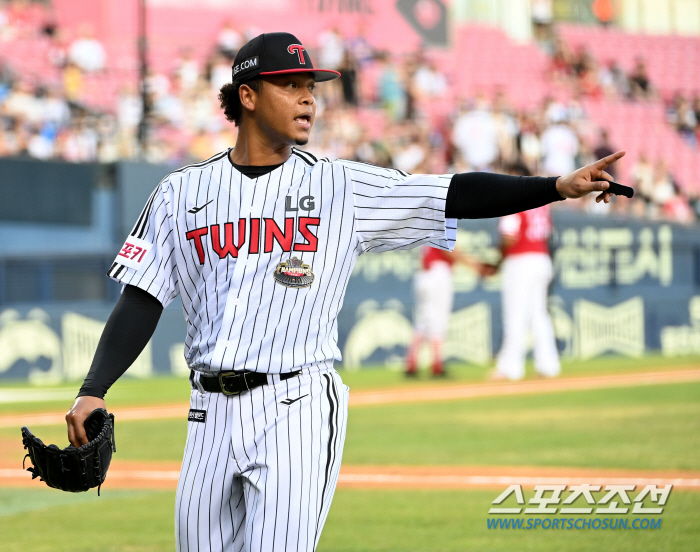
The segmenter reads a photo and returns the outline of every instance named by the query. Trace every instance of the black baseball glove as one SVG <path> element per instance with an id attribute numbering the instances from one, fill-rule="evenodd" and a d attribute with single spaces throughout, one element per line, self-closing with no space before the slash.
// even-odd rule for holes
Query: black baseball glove
<path id="1" fill-rule="evenodd" d="M 101 485 L 104 481 L 112 458 L 112 451 L 116 452 L 114 436 L 114 416 L 101 408 L 93 411 L 86 420 L 84 425 L 89 442 L 78 448 L 71 445 L 61 450 L 55 445 L 46 446 L 41 440 L 34 436 L 26 426 L 21 428 L 24 447 L 29 452 L 24 456 L 29 458 L 34 466 L 27 469 L 34 479 L 38 477 L 50 487 L 69 492 L 84 492 L 97 486 L 99 495 Z"/>

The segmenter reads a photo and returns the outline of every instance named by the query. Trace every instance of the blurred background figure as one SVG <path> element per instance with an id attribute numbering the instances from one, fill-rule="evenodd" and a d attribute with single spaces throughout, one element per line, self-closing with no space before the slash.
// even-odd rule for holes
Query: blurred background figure
<path id="1" fill-rule="evenodd" d="M 547 309 L 548 287 L 554 275 L 548 242 L 553 230 L 549 205 L 500 218 L 498 229 L 501 236 L 502 266 L 501 292 L 502 298 L 503 339 L 492 378 L 518 380 L 525 376 L 525 362 L 528 346 L 528 332 L 533 337 L 535 372 L 544 377 L 557 377 L 560 372 L 560 365 L 551 318 Z M 509 167 L 508 174 L 529 176 L 529 172 L 522 162 Z"/>
<path id="2" fill-rule="evenodd" d="M 543 169 L 545 174 L 551 176 L 557 176 L 569 173 L 576 169 L 576 156 L 579 151 L 579 140 L 574 130 L 568 122 L 568 118 L 565 112 L 561 111 L 550 116 L 550 123 L 543 132 L 541 138 L 541 143 L 543 159 Z"/>
<path id="3" fill-rule="evenodd" d="M 492 112 L 489 103 L 484 96 L 478 96 L 473 110 L 463 110 L 455 122 L 452 139 L 463 159 L 472 170 L 490 170 L 494 162 L 498 159 L 499 151 L 499 142 L 498 129 Z"/>
<path id="4" fill-rule="evenodd" d="M 79 37 L 71 43 L 68 53 L 69 60 L 84 72 L 94 72 L 104 70 L 106 62 L 106 53 L 104 47 L 95 37 L 92 27 L 86 24 L 81 27 Z"/>
<path id="5" fill-rule="evenodd" d="M 453 266 L 458 263 L 468 266 L 481 275 L 484 269 L 481 263 L 457 249 L 451 252 L 426 246 L 422 252 L 421 268 L 414 278 L 414 297 L 415 301 L 414 332 L 407 356 L 405 375 L 411 377 L 417 376 L 420 349 L 426 340 L 430 345 L 431 357 L 430 371 L 433 377 L 446 376 L 443 360 L 443 345 L 447 334 L 454 296 L 452 278 Z"/>
<path id="6" fill-rule="evenodd" d="M 217 47 L 219 52 L 231 61 L 233 61 L 238 51 L 244 42 L 242 35 L 235 29 L 230 21 L 225 21 L 220 30 L 217 39 Z"/>

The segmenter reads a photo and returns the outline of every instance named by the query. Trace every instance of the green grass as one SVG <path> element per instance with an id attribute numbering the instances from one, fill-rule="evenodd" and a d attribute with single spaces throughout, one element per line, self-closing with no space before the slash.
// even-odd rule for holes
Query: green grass
<path id="1" fill-rule="evenodd" d="M 691 552 L 700 550 L 700 527 L 696 514 L 700 509 L 700 493 L 673 492 L 664 510 L 661 529 L 644 531 L 622 530 L 490 530 L 486 528 L 487 512 L 500 490 L 436 491 L 362 490 L 340 488 L 337 492 L 318 548 L 319 552 L 388 552 L 499 551 L 580 552 L 607 550 L 619 552 Z M 129 492 L 107 491 L 99 499 L 94 492 L 73 496 L 49 489 L 33 491 L 0 489 L 0 530 L 3 552 L 171 552 L 174 548 L 174 492 Z M 523 515 L 509 517 L 528 520 L 531 516 Z M 525 491 L 525 500 L 529 499 L 533 492 Z M 596 516 L 580 516 L 587 520 Z M 551 518 L 563 518 L 560 513 Z"/>
<path id="2" fill-rule="evenodd" d="M 697 519 L 697 512 L 700 507 L 700 493 L 672 493 L 662 518 L 661 530 L 620 530 L 490 530 L 486 528 L 487 511 L 500 491 L 480 490 L 460 491 L 410 491 L 388 490 L 376 491 L 340 489 L 337 493 L 318 548 L 319 552 L 363 551 L 440 552 L 456 551 L 523 552 L 529 551 L 546 552 L 564 551 L 571 552 L 610 551 L 623 552 L 653 551 L 657 552 L 700 551 L 700 526 Z M 508 517 L 528 519 L 532 516 L 523 515 Z M 556 514 L 550 517 L 573 517 Z M 525 500 L 533 494 L 525 492 Z M 589 519 L 596 516 L 580 516 Z"/>
<path id="3" fill-rule="evenodd" d="M 343 460 L 345 464 L 440 465 L 523 465 L 653 469 L 700 469 L 700 382 L 503 397 L 488 397 L 436 403 L 352 407 Z M 351 551 L 568 551 L 700 551 L 700 493 L 674 491 L 667 505 L 660 531 L 535 530 L 531 531 L 487 530 L 487 511 L 500 490 L 365 490 L 340 488 L 336 495 L 318 552 Z M 107 488 L 99 499 L 95 492 L 69 495 L 37 484 L 33 489 L 0 489 L 0 550 L 10 552 L 76 551 L 115 552 L 170 551 L 174 550 L 173 523 L 174 491 L 118 491 Z M 126 422 L 116 420 L 117 459 L 181 461 L 186 431 L 185 419 Z M 185 402 L 190 394 L 185 378 L 159 378 L 145 381 L 127 380 L 118 382 L 108 396 L 108 406 L 152 405 Z M 624 373 L 693 364 L 697 359 L 663 359 L 657 357 L 638 360 L 607 358 L 581 363 L 565 363 L 564 375 Z M 417 386 L 416 382 L 403 380 L 400 373 L 383 370 L 341 373 L 353 390 Z M 482 381 L 487 369 L 453 365 L 451 379 L 428 383 L 436 386 Z M 68 403 L 58 402 L 0 404 L 0 414 L 67 409 Z M 46 442 L 66 445 L 65 426 L 31 427 Z M 19 428 L 0 429 L 0 439 L 19 439 Z"/>
<path id="4" fill-rule="evenodd" d="M 159 461 L 181 461 L 183 457 L 184 446 L 187 433 L 186 411 L 181 420 L 122 421 L 115 419 L 115 435 L 117 450 L 113 458 L 121 460 Z M 65 425 L 54 425 L 52 426 L 32 426 L 28 428 L 46 444 L 53 443 L 62 448 L 68 445 L 67 431 Z M 20 428 L 1 428 L 0 433 L 0 439 L 15 439 L 21 441 Z"/>
<path id="5" fill-rule="evenodd" d="M 448 378 L 433 380 L 423 371 L 417 379 L 406 380 L 400 372 L 377 367 L 370 367 L 357 371 L 347 371 L 338 367 L 344 381 L 354 391 L 391 388 L 407 388 L 426 385 L 440 387 L 447 385 L 484 382 L 492 368 L 450 362 Z M 186 377 L 160 376 L 146 380 L 124 378 L 116 382 L 106 397 L 109 407 L 119 407 L 168 404 L 188 401 L 190 388 Z M 650 355 L 639 359 L 611 356 L 584 361 L 562 361 L 562 372 L 563 376 L 577 376 L 625 373 L 655 369 L 672 369 L 678 366 L 700 365 L 700 356 L 667 358 L 656 355 Z M 0 415 L 45 411 L 68 410 L 80 386 L 80 382 L 39 388 L 65 392 L 65 399 L 31 402 L 0 403 Z M 32 389 L 27 382 L 14 380 L 6 381 L 0 380 L 0 390 Z M 530 362 L 527 368 L 528 377 L 534 372 Z"/>
<path id="6" fill-rule="evenodd" d="M 0 489 L 0 534 L 2 538 L 0 548 L 5 552 L 64 552 L 72 551 L 79 552 L 127 552 L 174 551 L 174 492 L 103 491 L 102 497 L 98 497 L 95 491 L 78 494 L 69 494 L 54 490 Z"/>
<path id="7" fill-rule="evenodd" d="M 485 382 L 493 368 L 459 363 L 448 363 L 448 378 L 432 379 L 426 370 L 421 371 L 417 379 L 405 379 L 401 372 L 369 367 L 358 371 L 350 371 L 340 370 L 344 382 L 354 391 L 388 388 L 408 388 L 427 385 L 439 387 L 452 384 Z M 610 374 L 620 374 L 669 369 L 691 366 L 700 367 L 700 356 L 694 356 L 667 358 L 658 355 L 651 355 L 640 358 L 633 358 L 614 356 L 607 356 L 584 361 L 562 360 L 562 376 L 588 376 Z M 530 377 L 535 373 L 531 360 L 526 367 L 526 377 Z"/>
<path id="8" fill-rule="evenodd" d="M 503 397 L 487 397 L 458 401 L 357 407 L 350 410 L 344 460 L 346 464 L 451 465 L 527 465 L 646 469 L 700 469 L 700 383 L 690 383 Z M 116 423 L 118 459 L 181 461 L 186 432 L 186 420 L 178 420 L 160 420 Z M 35 431 L 43 440 L 64 446 L 68 443 L 64 426 L 48 426 Z M 14 428 L 0 429 L 0 438 L 18 438 L 19 430 Z"/>
<path id="9" fill-rule="evenodd" d="M 141 406 L 155 406 L 161 404 L 167 404 L 188 402 L 190 394 L 190 385 L 186 378 L 182 377 L 163 376 L 144 380 L 125 378 L 117 381 L 107 394 L 106 399 L 110 407 Z M 42 387 L 40 389 L 66 390 L 66 399 L 35 402 L 0 403 L 0 414 L 18 414 L 28 412 L 40 412 L 62 410 L 68 410 L 77 394 L 81 384 L 77 383 Z M 32 387 L 25 382 L 12 381 L 0 384 L 0 389 L 27 389 Z"/>
<path id="10" fill-rule="evenodd" d="M 348 464 L 396 464 L 400 465 L 443 464 L 570 466 L 651 469 L 700 469 L 700 383 L 693 383 L 519 396 L 482 398 L 465 401 L 377 406 L 350 409 L 344 461 Z"/>

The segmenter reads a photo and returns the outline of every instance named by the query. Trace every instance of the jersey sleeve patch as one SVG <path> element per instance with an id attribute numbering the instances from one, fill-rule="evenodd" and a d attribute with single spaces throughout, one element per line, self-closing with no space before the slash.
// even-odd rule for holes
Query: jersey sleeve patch
<path id="1" fill-rule="evenodd" d="M 146 262 L 153 246 L 153 244 L 134 236 L 128 236 L 123 246 L 117 256 L 115 262 L 132 269 L 138 272 L 142 267 L 147 266 Z"/>

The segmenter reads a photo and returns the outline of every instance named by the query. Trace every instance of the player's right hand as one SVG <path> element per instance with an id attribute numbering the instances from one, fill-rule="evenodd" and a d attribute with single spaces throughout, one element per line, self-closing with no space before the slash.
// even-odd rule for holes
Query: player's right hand
<path id="1" fill-rule="evenodd" d="M 79 447 L 89 442 L 85 433 L 84 423 L 87 418 L 95 409 L 100 408 L 106 409 L 106 404 L 104 400 L 98 397 L 82 396 L 77 398 L 65 417 L 67 423 L 68 437 L 70 443 L 75 447 Z"/>

